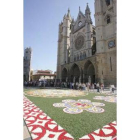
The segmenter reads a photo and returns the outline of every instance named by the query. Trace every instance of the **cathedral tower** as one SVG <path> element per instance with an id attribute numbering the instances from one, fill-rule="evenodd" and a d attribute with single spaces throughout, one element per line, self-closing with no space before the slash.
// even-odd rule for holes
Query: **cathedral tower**
<path id="1" fill-rule="evenodd" d="M 32 50 L 29 46 L 29 48 L 26 48 L 24 51 L 24 81 L 30 81 L 30 77 L 31 67 L 31 60 L 32 54 Z"/>
<path id="2" fill-rule="evenodd" d="M 70 60 L 69 61 L 70 57 L 69 59 L 70 42 L 70 34 L 71 30 L 70 27 L 72 20 L 70 13 L 70 11 L 68 8 L 68 13 L 64 15 L 63 20 L 64 21 L 59 24 L 59 31 L 58 35 L 59 33 L 58 38 L 59 38 L 58 41 L 58 51 L 56 52 L 58 52 L 57 56 L 58 54 L 57 59 L 58 59 L 57 62 L 57 79 L 61 79 L 61 65 L 65 65 L 64 64 L 69 62 Z"/>
<path id="3" fill-rule="evenodd" d="M 96 53 L 97 57 L 96 59 L 98 64 L 97 73 L 98 80 L 99 82 L 103 82 L 107 84 L 115 84 L 116 86 L 116 0 L 95 0 L 95 17 L 96 35 L 96 45 L 97 51 Z"/>

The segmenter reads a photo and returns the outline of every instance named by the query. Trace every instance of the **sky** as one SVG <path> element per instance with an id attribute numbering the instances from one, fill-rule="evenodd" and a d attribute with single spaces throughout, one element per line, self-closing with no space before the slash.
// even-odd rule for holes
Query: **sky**
<path id="1" fill-rule="evenodd" d="M 29 47 L 33 48 L 32 49 L 32 57 L 31 68 L 34 70 L 40 69 L 45 70 L 50 69 L 48 70 L 56 71 L 57 61 L 57 51 L 58 31 L 58 26 L 59 24 L 63 19 L 64 14 L 66 14 L 69 7 L 71 16 L 75 19 L 77 18 L 79 10 L 79 5 L 82 12 L 85 13 L 86 6 L 88 2 L 91 12 L 91 16 L 93 23 L 93 25 L 95 25 L 94 18 L 94 0 L 24 0 L 24 45 L 23 43 L 24 48 Z"/>

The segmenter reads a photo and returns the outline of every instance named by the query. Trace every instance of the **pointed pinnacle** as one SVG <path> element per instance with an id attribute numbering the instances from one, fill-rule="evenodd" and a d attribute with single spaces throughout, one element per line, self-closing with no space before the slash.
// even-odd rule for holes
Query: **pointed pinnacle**
<path id="1" fill-rule="evenodd" d="M 68 13 L 70 13 L 70 9 L 68 7 Z"/>

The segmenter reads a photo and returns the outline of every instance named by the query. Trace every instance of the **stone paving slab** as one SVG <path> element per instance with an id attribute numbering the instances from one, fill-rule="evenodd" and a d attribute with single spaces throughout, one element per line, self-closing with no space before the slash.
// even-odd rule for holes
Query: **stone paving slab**
<path id="1" fill-rule="evenodd" d="M 27 127 L 24 121 L 23 122 L 23 140 L 32 140 Z"/>

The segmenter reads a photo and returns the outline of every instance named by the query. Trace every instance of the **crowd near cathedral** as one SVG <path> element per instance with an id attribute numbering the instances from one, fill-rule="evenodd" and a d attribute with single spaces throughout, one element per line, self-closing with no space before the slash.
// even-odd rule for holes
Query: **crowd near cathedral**
<path id="1" fill-rule="evenodd" d="M 57 66 L 57 75 L 56 77 L 57 81 L 68 82 L 75 82 L 84 83 L 88 82 L 93 83 L 98 82 L 107 85 L 113 84 L 116 85 L 116 0 L 95 0 L 94 6 L 95 10 L 94 17 L 91 17 L 91 13 L 90 8 L 93 8 L 93 6 L 89 7 L 88 3 L 85 8 L 85 11 L 81 11 L 79 6 L 79 12 L 75 20 L 70 13 L 70 9 L 69 8 L 67 14 L 64 15 L 63 20 L 59 25 L 59 30 L 58 35 L 59 33 L 58 43 Z M 95 25 L 93 25 L 92 18 L 95 18 Z"/>

